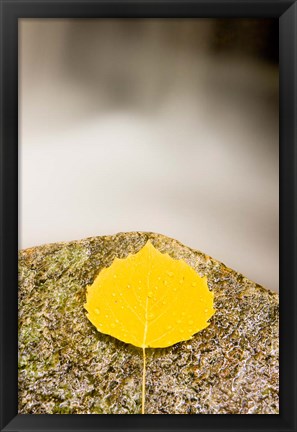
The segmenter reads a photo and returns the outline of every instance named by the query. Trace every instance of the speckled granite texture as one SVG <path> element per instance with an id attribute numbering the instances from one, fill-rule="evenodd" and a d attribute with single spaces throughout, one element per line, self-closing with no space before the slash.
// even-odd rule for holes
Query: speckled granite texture
<path id="1" fill-rule="evenodd" d="M 278 414 L 278 295 L 267 290 L 208 256 L 160 234 L 133 232 L 111 236 L 95 237 L 67 243 L 56 243 L 19 251 L 19 413 L 28 414 L 68 414 L 137 414 L 141 412 L 142 350 L 97 332 L 87 318 L 84 308 L 86 289 L 101 269 L 110 265 L 115 257 L 124 258 L 129 254 L 138 252 L 145 244 L 148 239 L 162 252 L 166 252 L 174 258 L 184 260 L 202 276 L 207 275 L 209 287 L 214 293 L 214 303 L 216 310 L 209 327 L 194 336 L 190 341 L 182 342 L 168 348 L 147 350 L 146 401 L 146 414 Z"/>

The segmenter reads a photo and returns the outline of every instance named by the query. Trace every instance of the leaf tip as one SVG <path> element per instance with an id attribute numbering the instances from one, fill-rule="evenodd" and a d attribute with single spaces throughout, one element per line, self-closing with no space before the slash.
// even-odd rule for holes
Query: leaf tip
<path id="1" fill-rule="evenodd" d="M 152 243 L 150 239 L 148 240 L 147 241 L 144 246 L 144 247 L 149 248 L 156 249 Z"/>

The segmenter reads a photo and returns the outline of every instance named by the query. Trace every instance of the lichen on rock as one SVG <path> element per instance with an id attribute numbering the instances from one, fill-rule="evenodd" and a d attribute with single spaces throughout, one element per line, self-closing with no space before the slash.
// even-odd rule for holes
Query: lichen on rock
<path id="1" fill-rule="evenodd" d="M 19 251 L 19 414 L 139 414 L 141 410 L 142 350 L 98 332 L 87 318 L 83 305 L 86 297 L 86 286 L 92 283 L 100 270 L 111 265 L 115 258 L 124 258 L 139 251 L 148 240 L 163 253 L 167 252 L 172 258 L 184 260 L 202 276 L 207 276 L 209 288 L 213 292 L 216 312 L 209 326 L 189 340 L 167 348 L 147 349 L 146 398 L 146 414 L 275 414 L 279 413 L 278 402 L 278 295 L 250 281 L 238 273 L 206 255 L 183 245 L 177 241 L 159 234 L 134 232 L 107 236 L 96 237 L 65 243 L 56 243 Z"/>

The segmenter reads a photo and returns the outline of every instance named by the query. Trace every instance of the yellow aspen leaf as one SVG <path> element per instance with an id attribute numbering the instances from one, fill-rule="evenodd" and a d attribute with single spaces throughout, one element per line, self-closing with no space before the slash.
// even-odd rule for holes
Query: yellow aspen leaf
<path id="1" fill-rule="evenodd" d="M 166 253 L 162 254 L 149 241 L 139 252 L 124 259 L 115 259 L 110 267 L 103 269 L 98 275 L 92 285 L 88 286 L 85 308 L 88 318 L 98 331 L 112 336 L 120 340 L 142 348 L 143 352 L 142 403 L 142 411 L 144 415 L 146 362 L 145 349 L 167 347 L 181 341 L 189 339 L 195 334 L 209 325 L 209 320 L 215 311 L 213 307 L 213 293 L 209 291 L 206 277 L 201 277 L 187 264 L 182 260 L 175 260 Z"/>
<path id="2" fill-rule="evenodd" d="M 186 263 L 182 260 L 175 260 L 168 255 L 160 253 L 149 240 L 139 252 L 124 259 L 115 259 L 110 267 L 103 269 L 98 275 L 92 285 L 88 286 L 86 304 L 87 316 L 98 331 L 112 336 L 120 340 L 142 348 L 168 347 L 178 342 L 190 339 L 194 334 L 209 326 L 209 320 L 215 311 L 213 307 L 213 293 L 209 291 L 206 277 L 201 277 Z"/>

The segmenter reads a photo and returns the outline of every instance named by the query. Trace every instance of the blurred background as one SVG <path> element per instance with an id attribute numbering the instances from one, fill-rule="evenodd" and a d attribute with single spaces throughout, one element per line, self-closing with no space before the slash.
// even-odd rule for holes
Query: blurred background
<path id="1" fill-rule="evenodd" d="M 278 23 L 273 19 L 94 19 L 88 20 L 20 19 L 19 24 L 19 175 L 20 180 L 19 209 L 19 249 L 47 243 L 79 239 L 90 236 L 108 235 L 123 231 L 153 231 L 172 237 L 193 248 L 201 250 L 262 285 L 273 290 L 278 290 L 279 159 L 278 148 Z"/>

